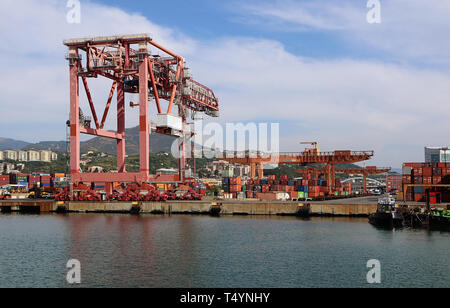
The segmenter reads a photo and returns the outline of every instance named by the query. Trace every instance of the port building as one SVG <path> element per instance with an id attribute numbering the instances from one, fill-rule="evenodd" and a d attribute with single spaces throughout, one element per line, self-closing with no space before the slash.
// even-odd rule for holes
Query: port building
<path id="1" fill-rule="evenodd" d="M 447 147 L 425 147 L 425 162 L 428 163 L 450 163 L 450 149 Z"/>

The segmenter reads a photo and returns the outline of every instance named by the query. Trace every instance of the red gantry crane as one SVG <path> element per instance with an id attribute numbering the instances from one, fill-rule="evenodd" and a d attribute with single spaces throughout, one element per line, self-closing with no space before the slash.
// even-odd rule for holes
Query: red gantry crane
<path id="1" fill-rule="evenodd" d="M 335 182 L 335 164 L 354 163 L 369 160 L 374 155 L 374 151 L 352 151 L 348 150 L 329 152 L 320 152 L 316 142 L 311 142 L 301 144 L 310 144 L 314 146 L 314 148 L 307 148 L 305 151 L 297 153 L 279 153 L 278 156 L 273 154 L 262 157 L 253 157 L 248 153 L 241 155 L 231 155 L 227 154 L 222 160 L 238 164 L 251 166 L 251 177 L 256 178 L 256 169 L 258 169 L 258 176 L 261 180 L 263 177 L 263 165 L 272 163 L 279 164 L 297 164 L 301 165 L 316 164 L 325 164 L 328 177 L 328 181 L 330 184 L 331 190 L 334 190 Z"/>
<path id="2" fill-rule="evenodd" d="M 217 117 L 219 110 L 218 100 L 212 90 L 192 79 L 184 58 L 155 43 L 148 34 L 85 38 L 63 41 L 69 50 L 67 55 L 70 71 L 70 165 L 72 182 L 76 185 L 82 182 L 105 182 L 110 192 L 109 182 L 135 182 L 140 184 L 150 182 L 149 167 L 149 136 L 151 131 L 172 136 L 178 137 L 180 154 L 179 175 L 173 178 L 173 182 L 184 182 L 186 163 L 186 137 L 192 135 L 186 133 L 188 111 L 205 113 L 210 116 Z M 117 173 L 80 173 L 80 134 L 110 138 L 117 141 Z M 139 106 L 140 172 L 126 172 L 125 160 L 126 154 L 125 117 L 125 97 L 127 93 L 139 94 L 139 103 L 132 106 Z M 105 78 L 110 80 L 112 84 L 102 117 L 98 116 L 88 83 L 88 79 Z M 83 85 L 92 115 L 94 127 L 90 127 L 90 121 L 85 121 L 83 116 L 80 116 L 79 95 L 80 82 Z M 117 95 L 117 132 L 107 131 L 104 127 L 115 91 Z M 149 119 L 149 101 L 154 101 L 157 109 L 157 124 L 151 129 Z M 167 108 L 163 108 L 163 101 L 168 101 Z M 149 47 L 155 52 L 151 53 Z"/>

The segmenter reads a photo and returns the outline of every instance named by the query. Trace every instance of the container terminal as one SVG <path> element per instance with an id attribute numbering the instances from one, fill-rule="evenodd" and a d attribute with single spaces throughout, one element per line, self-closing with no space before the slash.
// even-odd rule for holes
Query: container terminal
<path id="1" fill-rule="evenodd" d="M 378 198 L 369 196 L 367 182 L 368 176 L 388 173 L 392 168 L 371 166 L 362 168 L 339 168 L 340 164 L 353 164 L 367 161 L 375 155 L 373 150 L 337 150 L 330 152 L 320 152 L 317 142 L 301 142 L 312 147 L 296 153 L 277 153 L 276 158 L 269 155 L 254 156 L 249 153 L 228 153 L 220 160 L 250 167 L 250 178 L 223 177 L 220 194 L 214 197 L 206 197 L 206 186 L 190 168 L 196 165 L 194 155 L 187 155 L 187 149 L 194 149 L 189 117 L 201 114 L 212 117 L 219 117 L 219 100 L 211 89 L 193 79 L 184 57 L 180 56 L 157 43 L 147 34 L 85 38 L 65 40 L 64 44 L 68 49 L 67 57 L 70 80 L 70 118 L 67 124 L 70 130 L 70 174 L 20 174 L 0 175 L 0 206 L 3 212 L 14 211 L 29 211 L 120 212 L 173 214 L 180 213 L 263 215 L 291 215 L 368 216 L 379 209 Z M 427 162 L 423 163 L 404 163 L 401 176 L 386 176 L 386 189 L 403 203 L 402 207 L 424 215 L 450 209 L 444 202 L 450 202 L 450 165 L 446 162 Z M 80 172 L 80 134 L 113 139 L 117 144 L 117 172 L 103 173 Z M 176 174 L 150 175 L 149 136 L 151 132 L 178 138 L 179 166 Z M 125 94 L 136 94 L 139 98 L 138 104 L 130 103 L 130 107 L 139 108 L 139 172 L 126 172 Z M 98 115 L 89 84 L 90 79 L 110 80 L 111 86 L 103 114 Z M 264 166 L 275 160 L 280 165 L 299 165 L 303 168 L 296 171 L 299 177 L 291 178 L 287 175 L 264 175 Z M 115 93 L 117 98 L 117 132 L 104 129 Z M 341 181 L 336 174 L 356 174 L 362 177 L 362 192 L 355 193 L 350 182 Z M 80 87 L 84 88 L 92 117 L 86 117 L 80 107 Z M 157 111 L 155 124 L 149 121 L 149 102 L 154 103 Z M 434 153 L 431 148 L 427 156 L 436 158 Z"/>

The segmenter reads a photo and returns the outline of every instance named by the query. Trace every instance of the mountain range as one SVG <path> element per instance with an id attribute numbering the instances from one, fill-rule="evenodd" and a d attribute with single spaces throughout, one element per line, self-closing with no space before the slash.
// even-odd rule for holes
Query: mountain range
<path id="1" fill-rule="evenodd" d="M 6 138 L 0 138 L 0 150 L 20 150 L 24 149 L 51 150 L 55 152 L 66 152 L 67 141 L 44 141 L 37 143 L 31 143 L 23 141 Z M 104 152 L 112 155 L 116 155 L 116 141 L 112 139 L 99 137 L 95 137 L 87 141 L 81 142 L 81 152 L 85 153 L 89 151 Z M 169 136 L 158 134 L 150 134 L 150 151 L 153 153 L 170 152 L 172 144 L 175 138 Z M 139 127 L 132 128 L 126 129 L 126 151 L 129 156 L 139 155 Z"/>

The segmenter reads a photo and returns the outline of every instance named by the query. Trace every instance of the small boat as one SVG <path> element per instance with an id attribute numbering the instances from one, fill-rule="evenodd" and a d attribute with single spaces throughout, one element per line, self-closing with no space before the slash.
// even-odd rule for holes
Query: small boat
<path id="1" fill-rule="evenodd" d="M 429 216 L 429 228 L 435 230 L 450 231 L 450 210 L 432 210 Z"/>
<path id="2" fill-rule="evenodd" d="M 377 212 L 369 215 L 369 222 L 373 225 L 378 227 L 393 228 L 398 228 L 403 226 L 403 217 L 401 213 L 396 212 L 395 203 L 395 199 L 389 195 L 388 197 L 380 198 L 378 201 Z"/>

